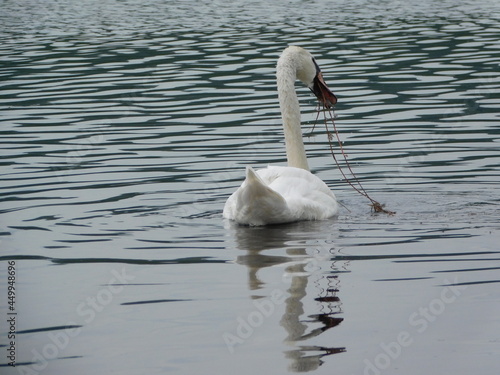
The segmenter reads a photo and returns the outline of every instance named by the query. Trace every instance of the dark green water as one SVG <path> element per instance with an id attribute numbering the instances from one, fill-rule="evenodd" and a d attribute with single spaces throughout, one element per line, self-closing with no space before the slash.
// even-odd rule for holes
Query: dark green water
<path id="1" fill-rule="evenodd" d="M 12 374 L 239 374 L 307 372 L 318 374 L 497 374 L 500 351 L 500 246 L 500 7 L 496 1 L 282 1 L 268 2 L 180 1 L 4 1 L 0 1 L 1 236 L 0 301 L 1 373 Z M 221 213 L 226 199 L 241 182 L 246 164 L 256 167 L 286 162 L 274 77 L 275 62 L 287 44 L 302 45 L 314 54 L 330 87 L 337 94 L 336 123 L 353 169 L 369 194 L 398 213 L 393 216 L 372 214 L 366 200 L 351 189 L 334 165 L 322 124 L 313 128 L 316 104 L 306 88 L 299 88 L 310 168 L 330 186 L 344 206 L 336 219 L 266 228 L 242 228 L 223 221 Z M 15 263 L 16 368 L 9 367 L 8 282 L 8 265 Z"/>

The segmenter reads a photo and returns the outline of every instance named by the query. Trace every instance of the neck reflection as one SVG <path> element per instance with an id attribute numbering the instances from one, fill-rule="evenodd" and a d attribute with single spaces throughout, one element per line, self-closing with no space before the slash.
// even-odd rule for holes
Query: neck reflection
<path id="1" fill-rule="evenodd" d="M 285 310 L 280 320 L 280 324 L 287 333 L 284 343 L 291 348 L 284 350 L 285 357 L 289 360 L 288 370 L 295 372 L 306 372 L 315 370 L 322 365 L 324 357 L 346 351 L 345 347 L 335 346 L 322 346 L 311 344 L 323 333 L 337 326 L 343 321 L 341 300 L 338 296 L 340 285 L 339 273 L 347 272 L 345 261 L 332 261 L 333 249 L 326 239 L 315 243 L 310 238 L 317 238 L 323 233 L 331 233 L 331 222 L 306 222 L 284 225 L 252 228 L 233 226 L 237 247 L 247 253 L 237 257 L 236 262 L 248 268 L 248 288 L 252 291 L 251 298 L 255 299 L 263 297 L 261 293 L 266 283 L 259 278 L 259 271 L 269 266 L 285 265 L 285 272 L 282 278 L 284 284 L 281 288 L 286 291 Z M 273 249 L 284 255 L 270 255 L 265 252 Z"/>

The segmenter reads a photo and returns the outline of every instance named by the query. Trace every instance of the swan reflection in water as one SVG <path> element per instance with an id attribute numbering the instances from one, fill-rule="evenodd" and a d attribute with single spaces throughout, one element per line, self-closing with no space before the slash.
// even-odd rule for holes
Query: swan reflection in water
<path id="1" fill-rule="evenodd" d="M 339 274 L 346 271 L 346 261 L 330 261 L 332 249 L 325 241 L 323 245 L 309 245 L 313 236 L 331 231 L 331 222 L 317 221 L 262 227 L 245 227 L 229 224 L 232 229 L 237 248 L 247 253 L 237 257 L 236 262 L 248 268 L 248 285 L 254 299 L 264 297 L 258 293 L 266 285 L 259 277 L 258 273 L 263 268 L 282 264 L 285 268 L 283 291 L 286 291 L 285 310 L 279 324 L 285 329 L 287 336 L 284 342 L 294 348 L 283 352 L 290 361 L 289 371 L 305 372 L 317 369 L 323 362 L 322 357 L 346 351 L 345 347 L 307 345 L 307 341 L 320 335 L 324 332 L 339 325 L 342 321 L 342 305 L 338 295 L 340 285 Z M 304 301 L 314 300 L 313 304 L 317 313 L 304 316 Z M 286 256 L 267 255 L 265 250 L 282 249 Z M 317 295 L 308 297 L 307 287 L 313 283 Z M 318 261 L 318 256 L 328 256 L 327 259 Z M 304 245 L 290 246 L 291 241 Z M 327 271 L 322 269 L 327 263 L 330 267 Z M 310 302 L 306 306 L 310 309 Z"/>

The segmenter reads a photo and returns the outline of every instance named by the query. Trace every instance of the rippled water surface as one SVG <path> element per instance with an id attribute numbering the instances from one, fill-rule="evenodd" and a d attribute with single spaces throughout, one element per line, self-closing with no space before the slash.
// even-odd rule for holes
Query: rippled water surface
<path id="1" fill-rule="evenodd" d="M 2 374 L 284 374 L 294 372 L 322 374 L 497 374 L 500 351 L 500 229 L 500 8 L 497 1 L 317 1 L 231 2 L 220 1 L 0 0 L 1 238 L 1 356 Z M 246 165 L 286 164 L 274 76 L 275 59 L 289 43 L 304 46 L 314 54 L 328 83 L 338 97 L 336 123 L 352 168 L 367 191 L 396 215 L 372 214 L 366 200 L 345 183 L 331 156 L 323 124 L 314 125 L 315 104 L 307 89 L 297 86 L 302 107 L 304 136 L 311 169 L 331 187 L 344 207 L 335 219 L 263 228 L 238 227 L 222 220 L 223 203 L 241 182 Z M 15 311 L 15 368 L 9 367 L 8 313 Z M 15 264 L 15 305 L 8 298 L 8 264 Z"/>

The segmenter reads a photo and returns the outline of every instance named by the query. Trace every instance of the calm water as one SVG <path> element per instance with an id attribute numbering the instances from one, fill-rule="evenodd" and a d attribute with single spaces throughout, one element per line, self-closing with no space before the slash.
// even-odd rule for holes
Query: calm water
<path id="1" fill-rule="evenodd" d="M 268 2 L 97 0 L 4 1 L 0 1 L 1 225 L 1 369 L 4 374 L 285 374 L 298 371 L 316 374 L 498 374 L 500 349 L 500 214 L 500 8 L 496 0 L 454 1 L 282 1 Z M 336 219 L 264 228 L 238 227 L 223 221 L 221 213 L 226 197 L 241 183 L 244 167 L 286 163 L 274 79 L 275 60 L 289 43 L 304 46 L 316 56 L 327 82 L 339 98 L 335 119 L 352 167 L 370 194 L 398 214 L 391 216 L 372 214 L 366 200 L 348 186 L 335 167 L 321 123 L 313 129 L 315 104 L 307 89 L 300 88 L 306 146 L 312 170 L 333 189 L 344 206 Z M 8 266 L 9 261 L 16 264 L 16 368 L 8 367 Z"/>

